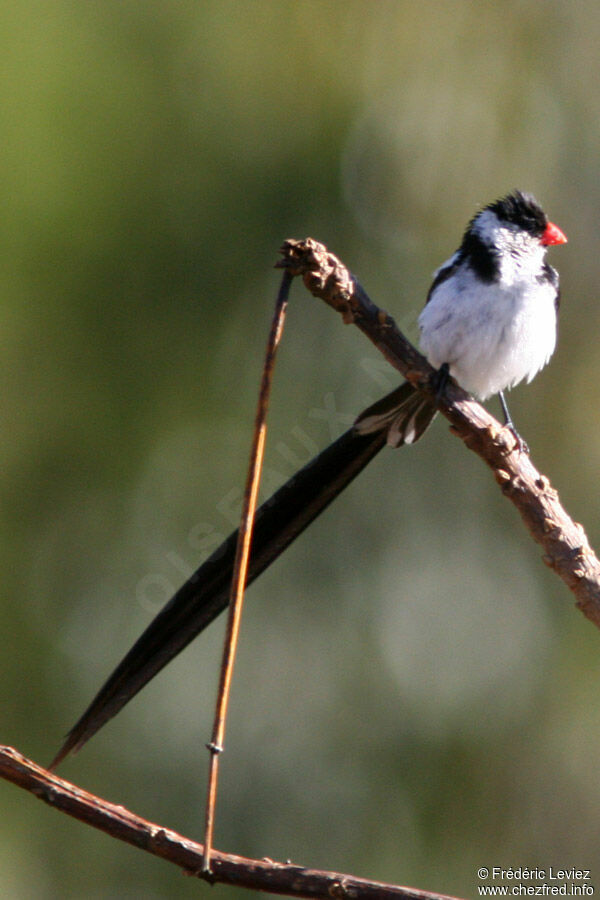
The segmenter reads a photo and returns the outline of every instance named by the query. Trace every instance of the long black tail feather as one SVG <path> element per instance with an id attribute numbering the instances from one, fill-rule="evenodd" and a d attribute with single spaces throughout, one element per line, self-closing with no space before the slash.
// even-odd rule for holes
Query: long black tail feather
<path id="1" fill-rule="evenodd" d="M 181 587 L 153 620 L 117 667 L 72 729 L 49 767 L 54 768 L 72 751 L 77 751 L 109 720 L 114 716 L 172 659 L 227 607 L 237 536 L 236 530 L 224 542 Z M 248 584 L 264 571 L 361 471 L 386 443 L 386 430 L 362 435 L 351 428 L 298 472 L 259 508 L 256 519 L 248 576 Z"/>

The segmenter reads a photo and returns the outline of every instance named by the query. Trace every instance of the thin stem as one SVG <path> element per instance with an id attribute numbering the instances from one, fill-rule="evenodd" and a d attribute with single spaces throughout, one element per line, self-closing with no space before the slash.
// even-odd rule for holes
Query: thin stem
<path id="1" fill-rule="evenodd" d="M 248 472 L 247 476 L 230 593 L 228 615 L 211 742 L 207 746 L 210 754 L 205 817 L 203 871 L 205 875 L 209 874 L 213 839 L 220 755 L 223 751 L 228 704 L 241 620 L 252 534 L 264 454 L 266 434 L 266 420 L 276 354 L 282 333 L 292 276 L 287 270 L 283 276 L 277 298 L 266 349 L 255 420 Z"/>

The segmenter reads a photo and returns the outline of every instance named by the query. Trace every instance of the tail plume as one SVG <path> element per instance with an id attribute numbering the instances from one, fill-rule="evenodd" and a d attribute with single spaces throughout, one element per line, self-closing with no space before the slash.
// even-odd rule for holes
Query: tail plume
<path id="1" fill-rule="evenodd" d="M 431 423 L 437 412 L 434 401 L 418 391 L 407 381 L 367 409 L 357 419 L 353 427 L 360 434 L 367 434 L 387 430 L 387 445 L 394 447 L 415 443 L 423 434 Z"/>

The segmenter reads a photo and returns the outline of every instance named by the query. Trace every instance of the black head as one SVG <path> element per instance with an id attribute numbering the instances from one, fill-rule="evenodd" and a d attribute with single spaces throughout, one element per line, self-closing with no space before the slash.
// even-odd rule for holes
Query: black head
<path id="1" fill-rule="evenodd" d="M 549 225 L 547 216 L 532 195 L 519 191 L 514 192 L 491 203 L 476 214 L 467 226 L 460 249 L 461 257 L 466 259 L 484 282 L 491 282 L 497 279 L 500 273 L 500 258 L 507 253 L 517 256 L 529 251 L 530 246 L 528 241 L 523 242 L 522 236 L 526 235 L 533 239 L 536 246 L 539 242 L 546 243 L 543 239 Z M 498 225 L 503 226 L 508 234 L 498 235 Z M 514 240 L 509 237 L 510 231 L 514 234 Z"/>
<path id="2" fill-rule="evenodd" d="M 465 260 L 484 282 L 491 282 L 499 279 L 502 261 L 511 258 L 522 261 L 529 268 L 542 265 L 543 255 L 548 247 L 555 244 L 566 243 L 567 239 L 561 230 L 549 221 L 545 213 L 532 195 L 519 191 L 514 192 L 491 203 L 478 212 L 469 223 L 457 254 L 452 260 L 455 265 Z M 448 268 L 444 266 L 437 276 L 447 277 Z"/>
<path id="3" fill-rule="evenodd" d="M 538 203 L 532 195 L 517 190 L 505 197 L 490 204 L 486 209 L 495 213 L 499 220 L 518 227 L 536 237 L 541 237 L 544 233 L 548 224 L 548 218 Z"/>

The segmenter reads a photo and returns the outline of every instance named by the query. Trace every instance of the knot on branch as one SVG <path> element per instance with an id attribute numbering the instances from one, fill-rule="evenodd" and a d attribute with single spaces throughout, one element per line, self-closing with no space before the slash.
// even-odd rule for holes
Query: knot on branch
<path id="1" fill-rule="evenodd" d="M 286 269 L 294 276 L 300 275 L 308 291 L 322 299 L 340 313 L 345 323 L 351 323 L 355 321 L 357 309 L 356 298 L 356 282 L 346 266 L 322 244 L 311 238 L 303 240 L 290 239 L 285 241 L 280 250 L 283 257 L 275 266 Z"/>

